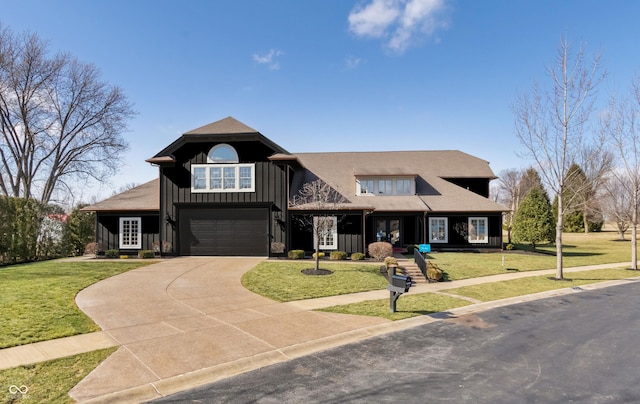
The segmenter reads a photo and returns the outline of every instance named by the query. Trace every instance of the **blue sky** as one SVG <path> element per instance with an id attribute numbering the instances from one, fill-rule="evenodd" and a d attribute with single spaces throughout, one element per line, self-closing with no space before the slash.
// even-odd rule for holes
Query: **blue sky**
<path id="1" fill-rule="evenodd" d="M 610 75 L 598 90 L 601 103 L 613 92 L 626 90 L 633 74 L 640 71 L 638 1 L 546 0 L 450 0 L 298 0 L 138 1 L 1 0 L 0 22 L 16 32 L 31 31 L 50 41 L 51 51 L 68 51 L 78 59 L 99 66 L 105 81 L 122 87 L 138 113 L 126 135 L 131 147 L 125 156 L 121 172 L 110 183 L 86 189 L 80 197 L 86 200 L 92 195 L 109 196 L 114 188 L 130 183 L 142 183 L 157 177 L 157 169 L 144 161 L 185 132 L 230 115 L 257 130 L 291 152 L 330 151 L 425 150 L 457 149 L 489 161 L 496 174 L 507 168 L 525 168 L 532 163 L 516 156 L 523 150 L 515 136 L 510 104 L 519 91 L 528 91 L 534 78 L 545 82 L 545 67 L 552 63 L 562 35 L 574 44 L 584 43 L 589 53 L 602 52 L 604 66 Z"/>

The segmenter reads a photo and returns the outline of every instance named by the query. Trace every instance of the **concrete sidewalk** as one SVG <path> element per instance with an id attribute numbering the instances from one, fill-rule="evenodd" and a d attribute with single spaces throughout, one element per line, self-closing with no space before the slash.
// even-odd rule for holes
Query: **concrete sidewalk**
<path id="1" fill-rule="evenodd" d="M 254 369 L 380 334 L 437 321 L 439 315 L 424 316 L 393 322 L 380 318 L 356 316 L 310 311 L 319 308 L 368 300 L 389 298 L 388 291 L 382 290 L 285 303 L 278 303 L 247 291 L 239 284 L 242 274 L 260 262 L 263 258 L 206 258 L 184 257 L 165 261 L 125 273 L 94 284 L 78 294 L 76 302 L 104 331 L 0 350 L 0 369 L 18 366 L 113 346 L 121 347 L 69 392 L 75 400 L 82 402 L 140 402 L 164 396 Z M 443 283 L 417 284 L 410 293 L 437 292 L 458 287 L 556 273 L 553 270 L 510 273 Z M 576 291 L 568 289 L 468 306 L 450 311 L 448 315 L 461 315 L 507 304 Z M 594 269 L 630 266 L 630 262 L 564 269 L 568 272 Z M 613 281 L 580 287 L 586 289 L 618 284 L 626 281 Z"/>

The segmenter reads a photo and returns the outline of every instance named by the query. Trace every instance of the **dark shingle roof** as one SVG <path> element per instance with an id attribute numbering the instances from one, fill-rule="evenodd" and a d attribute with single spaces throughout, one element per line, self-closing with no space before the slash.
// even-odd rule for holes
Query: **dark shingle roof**
<path id="1" fill-rule="evenodd" d="M 159 211 L 159 178 L 153 180 L 113 196 L 95 204 L 82 208 L 83 211 L 105 212 L 114 211 Z"/>
<path id="2" fill-rule="evenodd" d="M 344 196 L 355 206 L 371 206 L 377 211 L 387 211 L 468 212 L 498 212 L 508 210 L 489 199 L 449 182 L 444 178 L 467 178 L 490 179 L 496 178 L 487 161 L 456 150 L 439 151 L 351 152 L 327 153 L 295 153 L 296 160 L 307 170 L 296 171 L 292 186 L 292 197 L 303 184 L 320 178 Z M 356 196 L 356 178 L 360 176 L 416 176 L 416 196 Z"/>
<path id="3" fill-rule="evenodd" d="M 205 135 L 228 134 L 260 133 L 258 131 L 250 127 L 230 116 L 223 119 L 186 132 L 185 135 Z"/>

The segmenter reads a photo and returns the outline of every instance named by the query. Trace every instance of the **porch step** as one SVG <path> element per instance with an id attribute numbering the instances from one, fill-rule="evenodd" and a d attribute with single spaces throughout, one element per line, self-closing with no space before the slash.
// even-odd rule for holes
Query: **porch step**
<path id="1" fill-rule="evenodd" d="M 402 256 L 396 256 L 398 263 L 398 269 L 403 275 L 410 276 L 414 283 L 427 283 L 427 279 L 422 273 L 417 265 L 411 260 L 407 259 Z"/>

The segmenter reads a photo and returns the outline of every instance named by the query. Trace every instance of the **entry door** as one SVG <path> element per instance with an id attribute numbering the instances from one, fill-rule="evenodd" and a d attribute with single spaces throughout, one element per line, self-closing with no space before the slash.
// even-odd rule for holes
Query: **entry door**
<path id="1" fill-rule="evenodd" d="M 401 247 L 402 244 L 400 226 L 400 219 L 383 218 L 385 219 L 376 219 L 375 224 L 375 229 L 376 233 L 375 237 L 376 241 L 383 241 L 391 243 L 395 247 Z"/>

